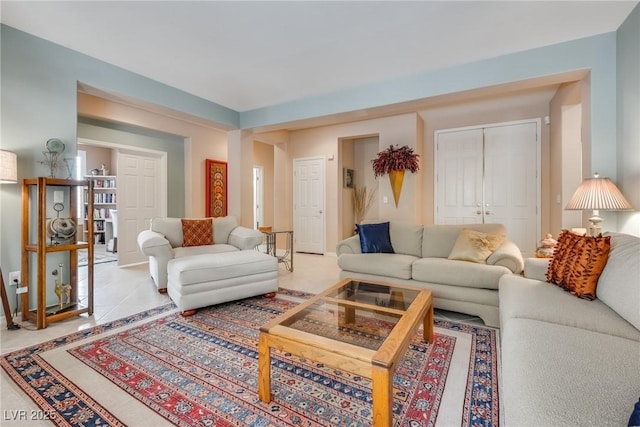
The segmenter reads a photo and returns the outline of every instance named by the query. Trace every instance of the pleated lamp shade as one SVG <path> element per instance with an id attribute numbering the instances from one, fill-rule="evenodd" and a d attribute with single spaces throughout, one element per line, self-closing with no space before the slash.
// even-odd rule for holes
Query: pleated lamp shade
<path id="1" fill-rule="evenodd" d="M 4 150 L 0 150 L 0 184 L 4 184 L 17 183 L 17 154 L 10 151 Z"/>
<path id="2" fill-rule="evenodd" d="M 599 215 L 599 210 L 633 210 L 632 206 L 625 198 L 613 182 L 606 177 L 600 178 L 596 172 L 593 178 L 588 178 L 584 180 L 574 194 L 565 208 L 567 210 L 593 210 L 593 214 L 589 219 L 591 225 L 589 231 L 590 236 L 597 236 L 601 234 L 600 224 L 603 220 Z"/>
<path id="3" fill-rule="evenodd" d="M 608 178 L 604 177 L 600 178 L 596 173 L 594 178 L 588 178 L 584 180 L 574 194 L 565 208 L 567 210 L 634 210 L 631 205 L 622 194 L 614 183 Z"/>

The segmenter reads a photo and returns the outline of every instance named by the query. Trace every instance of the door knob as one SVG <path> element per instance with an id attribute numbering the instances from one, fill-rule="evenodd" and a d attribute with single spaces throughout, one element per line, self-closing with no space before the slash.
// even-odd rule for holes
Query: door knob
<path id="1" fill-rule="evenodd" d="M 318 213 L 321 214 L 324 212 L 321 210 L 319 210 Z"/>
<path id="2" fill-rule="evenodd" d="M 482 211 L 480 210 L 478 210 L 476 211 L 475 212 L 476 215 L 481 215 L 482 213 Z"/>
<path id="3" fill-rule="evenodd" d="M 488 210 L 486 212 L 485 210 L 485 215 L 492 215 L 492 212 Z"/>

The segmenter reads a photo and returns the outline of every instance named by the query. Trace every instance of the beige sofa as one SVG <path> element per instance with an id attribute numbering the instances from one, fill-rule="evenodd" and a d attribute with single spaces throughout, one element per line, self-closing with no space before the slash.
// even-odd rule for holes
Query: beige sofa
<path id="1" fill-rule="evenodd" d="M 490 255 L 484 264 L 448 259 L 460 232 L 464 227 L 486 233 L 506 236 L 506 228 L 500 224 L 430 225 L 409 224 L 397 221 L 390 221 L 389 231 L 391 243 L 395 253 L 362 253 L 359 236 L 353 236 L 338 243 L 336 250 L 342 278 L 350 277 L 362 280 L 374 280 L 388 283 L 411 285 L 430 289 L 434 297 L 434 304 L 436 308 L 455 311 L 481 317 L 486 324 L 495 327 L 499 326 L 498 291 L 498 283 L 501 276 L 521 273 L 524 265 L 523 257 L 518 247 L 508 239 L 495 251 Z"/>
<path id="2" fill-rule="evenodd" d="M 213 245 L 189 246 L 183 247 L 183 239 L 181 218 L 152 218 L 150 229 L 142 231 L 138 237 L 138 245 L 143 254 L 149 257 L 149 267 L 151 275 L 160 292 L 167 292 L 178 308 L 184 312 L 206 306 L 262 294 L 276 292 L 278 288 L 278 263 L 277 258 L 255 250 L 256 246 L 262 243 L 263 237 L 259 231 L 239 226 L 234 216 L 213 218 Z"/>
<path id="3" fill-rule="evenodd" d="M 524 276 L 506 275 L 500 279 L 500 297 L 503 419 L 505 426 L 626 426 L 635 403 L 640 397 L 640 238 L 625 234 L 611 233 L 611 248 L 607 263 L 598 281 L 595 301 L 582 300 L 546 281 L 547 259 L 526 259 Z"/>

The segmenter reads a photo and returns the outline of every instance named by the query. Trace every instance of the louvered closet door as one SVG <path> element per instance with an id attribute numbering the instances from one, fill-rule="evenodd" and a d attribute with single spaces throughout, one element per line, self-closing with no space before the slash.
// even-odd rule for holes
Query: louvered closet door
<path id="1" fill-rule="evenodd" d="M 539 236 L 539 223 L 537 206 L 539 185 L 537 176 L 538 160 L 537 122 L 521 123 L 490 126 L 480 128 L 445 131 L 436 133 L 436 223 L 445 224 L 486 223 L 501 223 L 505 225 L 510 239 L 517 243 L 525 256 L 533 256 Z"/>

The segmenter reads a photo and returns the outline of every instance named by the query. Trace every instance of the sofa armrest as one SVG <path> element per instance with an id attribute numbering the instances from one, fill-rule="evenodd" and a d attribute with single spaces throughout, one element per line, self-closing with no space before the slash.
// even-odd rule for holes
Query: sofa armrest
<path id="1" fill-rule="evenodd" d="M 263 242 L 263 235 L 260 231 L 252 229 L 247 228 L 243 226 L 238 226 L 233 229 L 229 235 L 228 244 L 229 244 L 243 250 L 253 249 L 257 246 Z"/>
<path id="2" fill-rule="evenodd" d="M 138 236 L 137 240 L 139 248 L 144 255 L 149 256 L 171 259 L 173 258 L 173 249 L 170 243 L 163 234 L 149 230 L 143 230 Z"/>
<path id="3" fill-rule="evenodd" d="M 525 260 L 524 277 L 544 282 L 547 282 L 546 275 L 551 258 L 526 258 Z"/>
<path id="4" fill-rule="evenodd" d="M 487 258 L 486 263 L 492 265 L 498 265 L 506 267 L 515 274 L 520 274 L 524 268 L 524 260 L 521 251 L 515 243 L 507 239 L 502 245 Z"/>
<path id="5" fill-rule="evenodd" d="M 336 249 L 336 255 L 339 256 L 342 254 L 358 254 L 362 253 L 361 250 L 359 235 L 355 235 L 341 241 L 337 244 Z"/>
<path id="6" fill-rule="evenodd" d="M 162 233 L 149 230 L 144 230 L 138 235 L 137 242 L 140 249 L 143 254 L 149 257 L 149 268 L 150 274 L 159 290 L 167 288 L 167 265 L 170 260 L 174 258 L 174 253 L 173 248 L 169 242 Z"/>

